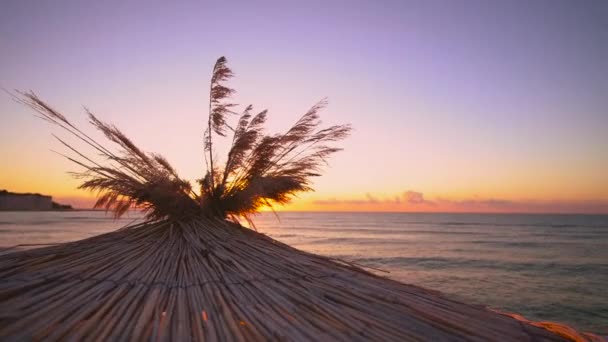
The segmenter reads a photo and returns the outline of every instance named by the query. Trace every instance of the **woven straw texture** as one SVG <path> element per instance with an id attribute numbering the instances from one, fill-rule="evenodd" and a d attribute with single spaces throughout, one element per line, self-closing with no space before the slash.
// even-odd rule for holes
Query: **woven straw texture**
<path id="1" fill-rule="evenodd" d="M 185 222 L 166 221 L 136 225 L 84 240 L 3 255 L 0 259 L 0 340 L 173 340 L 177 341 L 200 340 L 243 341 L 267 340 L 332 341 L 372 340 L 379 341 L 561 341 L 566 339 L 556 333 L 483 308 L 450 300 L 437 293 L 376 276 L 357 267 L 295 249 L 254 231 L 220 219 L 195 219 Z M 585 336 L 570 330 L 570 335 L 585 340 Z"/>

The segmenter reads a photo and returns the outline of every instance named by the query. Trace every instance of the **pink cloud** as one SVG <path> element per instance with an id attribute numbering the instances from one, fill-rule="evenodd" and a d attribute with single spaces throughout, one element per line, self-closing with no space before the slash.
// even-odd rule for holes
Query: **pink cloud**
<path id="1" fill-rule="evenodd" d="M 496 198 L 483 198 L 475 197 L 458 200 L 447 199 L 439 197 L 432 200 L 427 200 L 422 192 L 407 190 L 400 194 L 383 199 L 369 193 L 365 193 L 365 199 L 331 199 L 315 200 L 313 204 L 328 207 L 334 206 L 351 207 L 353 211 L 360 207 L 364 210 L 385 210 L 406 211 L 410 210 L 435 211 L 476 212 L 506 212 L 551 213 L 608 213 L 608 200 L 601 201 L 518 201 Z"/>

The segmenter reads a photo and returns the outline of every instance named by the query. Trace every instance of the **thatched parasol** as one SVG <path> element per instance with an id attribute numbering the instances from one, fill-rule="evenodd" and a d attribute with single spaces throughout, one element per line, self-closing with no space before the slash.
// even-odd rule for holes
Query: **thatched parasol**
<path id="1" fill-rule="evenodd" d="M 205 137 L 208 171 L 200 181 L 201 191 L 195 192 L 187 181 L 182 180 L 163 157 L 142 152 L 115 127 L 105 124 L 89 113 L 92 123 L 121 148 L 118 154 L 100 145 L 32 93 L 22 93 L 18 99 L 38 111 L 44 119 L 61 126 L 104 157 L 102 164 L 61 140 L 78 158 L 68 157 L 85 169 L 76 175 L 85 179 L 82 188 L 100 191 L 97 206 L 113 210 L 118 217 L 134 205 L 148 212 L 146 222 L 125 227 L 113 232 L 74 242 L 8 254 L 0 256 L 0 340 L 278 340 L 464 340 L 559 341 L 576 338 L 581 340 L 597 338 L 559 325 L 531 323 L 486 309 L 453 301 L 437 293 L 383 278 L 350 264 L 297 250 L 237 223 L 238 216 L 248 219 L 261 206 L 287 202 L 295 192 L 310 190 L 309 183 L 326 156 L 338 150 L 325 144 L 344 138 L 350 129 L 347 125 L 318 129 L 318 112 L 322 105 L 313 106 L 285 135 L 262 135 L 261 128 L 267 112 L 252 116 L 248 106 L 233 129 L 225 121 L 234 106 L 223 102 L 233 91 L 221 83 L 233 75 L 221 57 L 215 66 L 211 84 L 210 116 Z M 223 170 L 214 163 L 212 135 L 223 136 L 229 129 L 234 132 L 233 143 Z"/>

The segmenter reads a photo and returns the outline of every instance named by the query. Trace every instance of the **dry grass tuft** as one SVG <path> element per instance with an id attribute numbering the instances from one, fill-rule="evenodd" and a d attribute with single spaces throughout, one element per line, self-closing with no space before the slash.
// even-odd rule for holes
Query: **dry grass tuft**
<path id="1" fill-rule="evenodd" d="M 119 152 L 113 152 L 76 127 L 62 114 L 54 109 L 32 92 L 16 92 L 15 100 L 35 110 L 43 120 L 62 128 L 103 156 L 103 162 L 97 162 L 60 138 L 56 137 L 73 155 L 65 157 L 80 166 L 84 170 L 73 174 L 84 181 L 79 188 L 97 192 L 98 198 L 95 207 L 113 211 L 116 217 L 123 215 L 129 208 L 136 207 L 145 210 L 148 219 L 154 221 L 167 218 L 181 219 L 193 216 L 215 217 L 236 219 L 241 216 L 251 223 L 251 215 L 264 206 L 282 205 L 290 201 L 297 192 L 312 191 L 310 182 L 312 177 L 319 176 L 322 166 L 330 155 L 341 150 L 331 144 L 347 137 L 351 130 L 350 125 L 338 125 L 321 129 L 319 113 L 328 103 L 323 99 L 307 112 L 284 134 L 269 135 L 264 133 L 263 127 L 267 117 L 266 109 L 254 115 L 252 105 L 247 106 L 240 114 L 233 129 L 228 123 L 228 117 L 236 112 L 232 110 L 236 105 L 228 101 L 235 91 L 224 84 L 234 76 L 225 57 L 220 57 L 215 64 L 210 82 L 208 122 L 203 147 L 207 169 L 199 182 L 201 191 L 195 192 L 189 182 L 181 178 L 165 158 L 157 154 L 144 152 L 116 127 L 100 120 L 94 114 L 87 110 L 91 124 L 105 136 Z M 226 137 L 228 130 L 233 133 L 232 142 L 225 164 L 221 168 L 214 160 L 214 137 Z"/>

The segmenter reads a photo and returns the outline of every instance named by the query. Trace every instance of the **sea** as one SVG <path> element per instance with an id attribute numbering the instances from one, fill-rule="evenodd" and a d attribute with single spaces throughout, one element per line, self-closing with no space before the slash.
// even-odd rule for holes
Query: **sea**
<path id="1" fill-rule="evenodd" d="M 442 292 L 445 296 L 464 302 L 484 305 L 491 308 L 520 314 L 529 319 L 564 323 L 584 331 L 608 336 L 608 215 L 482 214 L 392 213 L 323 213 L 279 212 L 258 214 L 254 220 L 257 231 L 300 249 L 355 263 L 382 276 Z M 111 215 L 96 211 L 66 211 L 62 212 L 0 212 L 0 255 L 19 249 L 44 247 L 44 245 L 76 240 L 107 232 L 141 220 L 141 214 L 133 212 L 116 221 Z"/>

